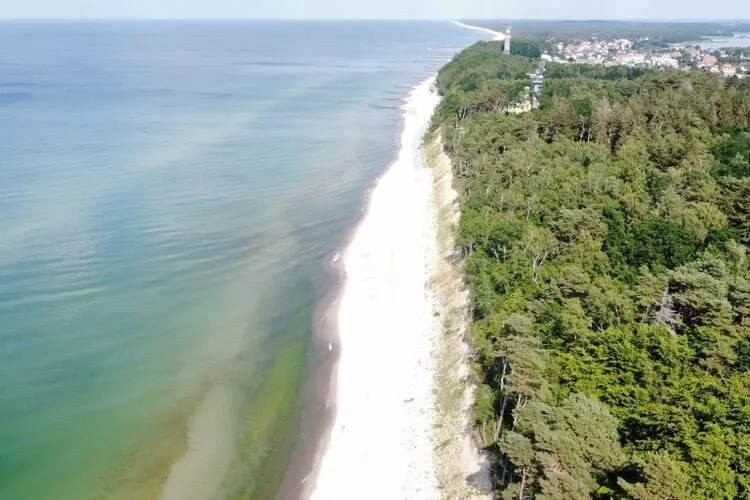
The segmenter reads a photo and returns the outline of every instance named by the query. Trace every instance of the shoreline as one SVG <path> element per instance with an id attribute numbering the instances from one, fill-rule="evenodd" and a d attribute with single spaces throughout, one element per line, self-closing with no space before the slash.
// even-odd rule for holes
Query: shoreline
<path id="1" fill-rule="evenodd" d="M 335 413 L 325 436 L 321 437 L 314 464 L 301 493 L 301 498 L 437 498 L 437 480 L 434 472 L 432 431 L 434 412 L 433 369 L 429 365 L 434 361 L 434 312 L 427 288 L 431 273 L 426 268 L 434 259 L 424 258 L 430 251 L 432 225 L 424 224 L 434 212 L 429 205 L 431 195 L 429 174 L 422 161 L 422 139 L 439 99 L 433 89 L 433 77 L 412 90 L 403 108 L 404 117 L 397 159 L 389 166 L 371 191 L 360 221 L 341 254 L 345 277 L 337 300 L 329 305 L 328 315 L 334 308 L 341 352 L 330 380 L 330 395 L 328 403 Z M 363 494 L 361 484 L 371 484 L 372 488 Z M 414 250 L 404 256 L 403 247 Z M 383 373 L 383 362 L 389 370 Z"/>
<path id="2" fill-rule="evenodd" d="M 360 498 L 455 498 L 483 500 L 491 498 L 490 464 L 475 443 L 471 414 L 475 394 L 469 367 L 470 348 L 467 337 L 470 321 L 469 296 L 463 280 L 461 261 L 456 258 L 454 234 L 460 215 L 457 192 L 453 188 L 452 164 L 442 149 L 439 133 L 429 142 L 423 138 L 439 100 L 432 78 L 415 88 L 404 106 L 405 120 L 398 160 L 391 164 L 369 194 L 362 216 L 343 247 L 342 256 L 333 268 L 339 279 L 319 311 L 317 341 L 329 346 L 321 369 L 316 371 L 311 400 L 322 417 L 314 428 L 315 436 L 303 446 L 289 477 L 296 479 L 277 498 L 345 499 L 354 495 Z M 419 249 L 406 264 L 422 273 L 410 284 L 414 293 L 400 316 L 396 303 L 386 301 L 384 309 L 377 309 L 378 292 L 366 287 L 378 283 L 365 281 L 365 290 L 351 289 L 362 284 L 358 257 L 364 249 L 368 261 L 377 259 L 378 248 L 367 235 L 374 218 L 393 223 L 395 211 L 384 214 L 376 213 L 387 205 L 400 203 L 385 189 L 397 187 L 410 192 L 417 184 L 422 190 L 416 195 L 421 205 L 409 207 L 419 214 Z M 353 326 L 363 314 L 366 322 L 379 320 L 368 316 L 371 307 L 386 315 L 396 305 L 396 332 L 389 337 L 388 329 L 369 331 L 358 337 Z M 428 106 L 415 112 L 422 115 L 419 125 L 410 129 L 408 112 L 418 95 Z M 393 170 L 400 169 L 413 175 L 404 187 L 397 185 Z M 364 309 L 352 309 L 352 299 L 363 294 L 370 300 Z M 397 357 L 393 350 L 405 349 L 411 354 Z M 420 309 L 422 314 L 408 318 L 408 310 Z M 358 399 L 351 382 L 366 395 Z M 363 493 L 361 484 L 374 485 Z M 383 273 L 375 273 L 367 279 L 375 280 Z M 389 284 L 398 288 L 403 283 L 393 282 Z M 411 327 L 411 333 L 403 327 L 405 322 Z M 404 229 L 414 231 L 414 223 Z M 399 293 L 390 288 L 385 294 Z M 405 155 L 411 163 L 404 166 Z M 400 266 L 391 260 L 388 266 Z"/>
<path id="3" fill-rule="evenodd" d="M 329 399 L 336 382 L 336 369 L 340 355 L 337 323 L 335 318 L 346 277 L 338 252 L 335 257 L 325 260 L 332 279 L 325 295 L 316 306 L 313 315 L 313 343 L 316 356 L 308 375 L 309 379 L 302 389 L 302 410 L 297 431 L 298 443 L 294 448 L 287 470 L 275 499 L 286 500 L 308 498 L 318 472 L 322 444 L 328 441 L 335 412 L 335 402 Z M 347 243 L 359 222 L 344 240 Z"/>
<path id="4" fill-rule="evenodd" d="M 445 231 L 452 232 L 460 215 L 457 203 L 458 194 L 453 189 L 452 165 L 440 146 L 439 166 L 430 165 L 427 149 L 433 146 L 427 143 L 424 137 L 440 99 L 434 87 L 435 75 L 412 89 L 401 107 L 403 111 L 396 158 L 387 167 L 364 197 L 360 217 L 343 240 L 340 251 L 328 263 L 333 279 L 328 292 L 317 308 L 314 318 L 314 340 L 321 357 L 311 372 L 304 398 L 304 412 L 300 427 L 303 440 L 295 452 L 277 499 L 349 498 L 344 489 L 333 488 L 334 495 L 319 494 L 318 488 L 338 421 L 338 407 L 345 402 L 338 393 L 342 359 L 347 350 L 340 327 L 341 308 L 349 283 L 346 258 L 373 209 L 373 200 L 383 182 L 402 158 L 407 142 L 416 156 L 416 168 L 426 174 L 428 205 L 427 225 L 432 231 L 432 256 L 422 262 L 432 268 L 424 274 L 424 292 L 422 298 L 430 308 L 428 361 L 433 365 L 424 370 L 429 380 L 427 391 L 429 404 L 421 406 L 420 416 L 427 416 L 427 441 L 430 450 L 428 471 L 423 485 L 416 488 L 417 495 L 402 493 L 401 498 L 468 498 L 482 500 L 491 498 L 490 462 L 474 443 L 470 408 L 473 404 L 474 386 L 469 383 L 461 393 L 461 401 L 457 411 L 446 409 L 440 401 L 440 392 L 446 379 L 454 383 L 468 384 L 470 348 L 466 337 L 470 318 L 468 308 L 468 293 L 463 286 L 463 275 L 460 263 L 450 260 L 441 241 L 453 242 L 452 233 L 446 241 Z M 409 118 L 408 111 L 415 94 L 426 89 L 432 101 L 418 133 L 410 142 L 406 136 Z M 447 304 L 441 288 L 461 286 L 465 313 L 456 325 L 452 339 L 458 339 L 458 344 L 450 343 L 443 319 L 463 306 L 457 303 Z M 459 432 L 461 439 L 457 441 L 461 463 L 456 464 L 456 445 L 441 446 L 441 429 Z M 458 26 L 491 35 L 495 41 L 505 39 L 503 33 L 454 21 Z M 457 349 L 462 353 L 458 371 L 446 362 L 446 349 Z M 359 489 L 355 492 L 358 498 L 370 498 Z M 374 480 L 389 476 L 377 470 Z M 413 398 L 402 399 L 402 405 L 413 402 Z M 447 221 L 442 217 L 444 210 L 450 211 Z M 448 263 L 448 275 L 442 266 Z M 454 496 L 445 494 L 444 488 Z M 447 199 L 450 206 L 443 206 Z M 440 179 L 448 179 L 447 185 Z"/>
<path id="5" fill-rule="evenodd" d="M 328 444 L 335 419 L 337 401 L 335 395 L 338 377 L 337 369 L 341 354 L 341 347 L 338 322 L 338 315 L 341 302 L 346 290 L 347 276 L 344 258 L 370 212 L 373 194 L 383 179 L 397 161 L 403 147 L 403 135 L 406 118 L 404 111 L 413 92 L 424 85 L 431 86 L 437 76 L 433 76 L 414 86 L 403 100 L 401 121 L 396 150 L 397 157 L 387 164 L 383 172 L 374 180 L 373 184 L 363 195 L 359 217 L 342 239 L 339 251 L 325 261 L 331 280 L 327 291 L 316 307 L 313 317 L 313 339 L 318 356 L 309 376 L 309 381 L 303 391 L 303 413 L 298 434 L 302 442 L 295 450 L 276 499 L 309 499 L 315 488 L 322 460 Z"/>
<path id="6" fill-rule="evenodd" d="M 484 33 L 492 36 L 494 41 L 499 41 L 504 40 L 506 36 L 504 33 L 495 31 L 490 29 L 472 25 L 466 24 L 460 21 L 455 20 L 451 22 L 456 25 L 467 29 Z"/>

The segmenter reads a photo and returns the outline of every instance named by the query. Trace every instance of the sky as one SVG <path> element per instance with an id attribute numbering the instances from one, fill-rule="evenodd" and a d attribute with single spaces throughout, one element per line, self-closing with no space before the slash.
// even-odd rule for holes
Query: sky
<path id="1" fill-rule="evenodd" d="M 750 19 L 750 0 L 472 0 L 0 0 L 0 18 L 192 18 L 371 19 L 478 19 L 482 18 L 529 19 Z"/>

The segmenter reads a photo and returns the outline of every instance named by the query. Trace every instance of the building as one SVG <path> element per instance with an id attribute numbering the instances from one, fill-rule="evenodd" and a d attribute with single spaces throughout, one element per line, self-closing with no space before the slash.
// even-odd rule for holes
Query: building
<path id="1" fill-rule="evenodd" d="M 715 66 L 716 65 L 718 60 L 715 56 L 709 55 L 705 55 L 702 61 L 702 66 L 710 68 Z"/>
<path id="2" fill-rule="evenodd" d="M 653 55 L 651 58 L 651 66 L 655 67 L 678 68 L 679 66 L 679 61 L 667 55 Z"/>
<path id="3" fill-rule="evenodd" d="M 511 27 L 508 27 L 505 34 L 504 51 L 504 53 L 509 55 L 511 52 L 511 37 L 512 39 Z"/>
<path id="4" fill-rule="evenodd" d="M 686 49 L 687 53 L 693 58 L 696 59 L 700 58 L 701 54 L 700 50 L 696 49 L 695 47 L 689 46 Z"/>

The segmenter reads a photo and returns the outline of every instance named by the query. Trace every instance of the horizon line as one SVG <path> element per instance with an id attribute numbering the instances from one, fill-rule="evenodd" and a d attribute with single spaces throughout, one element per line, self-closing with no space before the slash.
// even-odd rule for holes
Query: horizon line
<path id="1" fill-rule="evenodd" d="M 133 17 L 110 17 L 102 16 L 80 17 L 64 17 L 58 16 L 42 17 L 21 16 L 17 17 L 0 17 L 0 22 L 17 21 L 39 21 L 43 22 L 58 21 L 90 22 L 103 21 L 200 21 L 245 22 L 249 21 L 260 22 L 381 22 L 389 21 L 394 22 L 451 22 L 455 21 L 468 22 L 476 21 L 483 22 L 501 21 L 526 22 L 638 22 L 695 23 L 699 22 L 712 23 L 723 23 L 727 22 L 742 23 L 750 23 L 750 19 L 724 18 L 504 18 L 500 17 L 466 18 L 447 17 L 433 18 L 390 18 L 386 17 L 358 18 L 329 18 L 321 17 L 299 18 L 270 17 L 266 18 L 240 17 Z"/>

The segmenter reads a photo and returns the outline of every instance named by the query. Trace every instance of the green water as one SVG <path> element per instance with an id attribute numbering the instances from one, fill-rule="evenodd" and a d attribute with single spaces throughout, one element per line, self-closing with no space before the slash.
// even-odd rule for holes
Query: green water
<path id="1" fill-rule="evenodd" d="M 299 437 L 304 387 L 317 360 L 312 339 L 312 312 L 331 283 L 326 267 L 360 213 L 367 190 L 394 156 L 401 120 L 400 106 L 409 89 L 437 70 L 455 51 L 471 43 L 477 35 L 447 23 L 2 22 L 0 30 L 0 58 L 0 378 L 0 499 L 131 499 L 169 497 L 190 498 L 270 498 L 276 493 Z"/>

